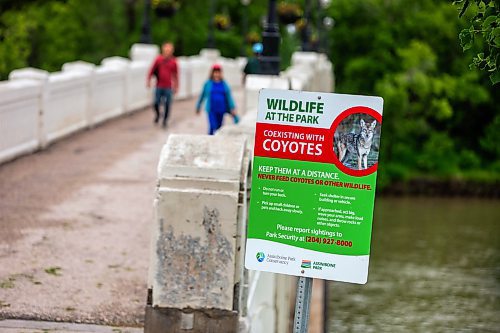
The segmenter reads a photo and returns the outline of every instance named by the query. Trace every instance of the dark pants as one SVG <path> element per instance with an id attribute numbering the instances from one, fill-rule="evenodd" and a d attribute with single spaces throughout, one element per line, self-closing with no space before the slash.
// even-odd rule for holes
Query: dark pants
<path id="1" fill-rule="evenodd" d="M 226 112 L 222 111 L 223 112 L 217 111 L 210 111 L 209 113 L 208 111 L 209 129 L 209 135 L 213 135 L 216 131 L 222 127 L 224 116 Z"/>
<path id="2" fill-rule="evenodd" d="M 163 124 L 165 125 L 167 121 L 169 113 L 170 106 L 172 99 L 172 90 L 168 88 L 161 88 L 157 87 L 155 91 L 154 109 L 156 114 L 155 122 L 156 121 L 158 121 L 160 115 L 159 108 L 160 110 L 160 105 L 162 102 L 163 99 L 164 101 L 164 111 Z"/>

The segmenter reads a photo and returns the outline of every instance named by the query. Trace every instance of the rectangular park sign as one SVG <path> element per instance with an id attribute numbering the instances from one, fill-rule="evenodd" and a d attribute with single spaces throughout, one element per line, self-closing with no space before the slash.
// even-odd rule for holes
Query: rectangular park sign
<path id="1" fill-rule="evenodd" d="M 263 89 L 259 95 L 252 177 L 252 187 L 245 259 L 245 267 L 249 269 L 307 277 L 364 284 L 367 280 L 378 160 L 383 103 L 382 98 L 339 94 Z"/>

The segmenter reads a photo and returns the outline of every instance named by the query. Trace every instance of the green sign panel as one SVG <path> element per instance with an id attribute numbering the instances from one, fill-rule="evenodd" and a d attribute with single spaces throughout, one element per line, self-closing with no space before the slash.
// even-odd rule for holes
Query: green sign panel
<path id="1" fill-rule="evenodd" d="M 259 96 L 258 115 L 256 127 L 249 223 L 248 227 L 245 266 L 249 269 L 355 283 L 367 283 L 369 257 L 382 116 L 383 100 L 377 97 L 262 89 Z"/>

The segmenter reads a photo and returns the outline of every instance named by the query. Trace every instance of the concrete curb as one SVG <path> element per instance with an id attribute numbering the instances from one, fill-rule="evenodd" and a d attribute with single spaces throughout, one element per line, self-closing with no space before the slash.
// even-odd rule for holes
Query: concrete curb
<path id="1" fill-rule="evenodd" d="M 85 333 L 143 333 L 143 328 L 116 327 L 87 324 L 63 323 L 59 322 L 32 321 L 23 320 L 0 320 L 0 332 L 5 333 L 19 333 L 23 332 L 30 333 L 46 332 Z"/>

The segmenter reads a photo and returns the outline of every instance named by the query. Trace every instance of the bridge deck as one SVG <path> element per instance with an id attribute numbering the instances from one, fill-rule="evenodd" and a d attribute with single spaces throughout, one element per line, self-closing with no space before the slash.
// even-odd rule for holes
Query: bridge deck
<path id="1" fill-rule="evenodd" d="M 149 109 L 113 120 L 91 130 L 80 132 L 52 145 L 47 149 L 0 166 L 0 331 L 11 332 L 43 332 L 49 329 L 64 332 L 112 332 L 114 327 L 104 326 L 54 323 L 55 321 L 107 325 L 119 325 L 122 332 L 137 332 L 129 326 L 142 326 L 146 299 L 146 284 L 149 255 L 150 226 L 152 221 L 152 206 L 156 177 L 156 167 L 161 148 L 170 133 L 206 134 L 207 130 L 206 114 L 194 115 L 195 99 L 174 102 L 167 130 L 153 124 L 153 111 Z M 321 318 L 321 281 L 315 281 L 311 318 Z M 321 320 L 311 320 L 310 332 L 321 332 Z M 243 91 L 234 91 L 237 106 L 242 105 Z M 4 318 L 17 318 L 13 320 L 1 321 Z"/>
<path id="2" fill-rule="evenodd" d="M 61 141 L 38 153 L 21 158 L 0 167 L 0 318 L 12 318 L 83 322 L 104 324 L 137 325 L 143 321 L 149 256 L 149 240 L 157 162 L 161 148 L 170 133 L 207 133 L 206 114 L 195 116 L 195 99 L 174 102 L 168 129 L 153 125 L 153 111 L 148 109 L 111 121 L 91 130 L 81 132 Z M 236 91 L 237 102 L 242 100 L 242 93 Z"/>

